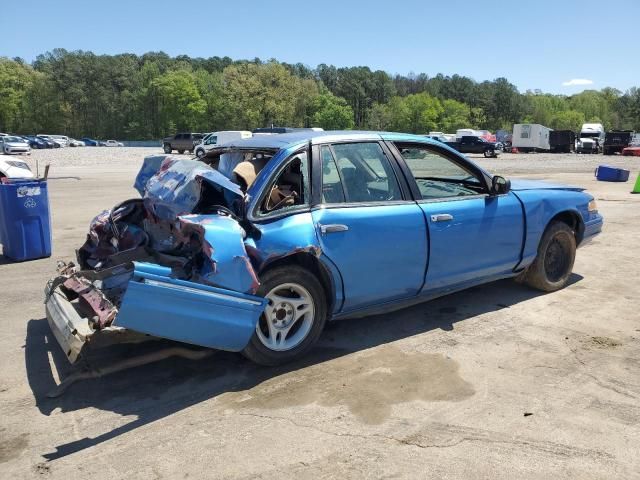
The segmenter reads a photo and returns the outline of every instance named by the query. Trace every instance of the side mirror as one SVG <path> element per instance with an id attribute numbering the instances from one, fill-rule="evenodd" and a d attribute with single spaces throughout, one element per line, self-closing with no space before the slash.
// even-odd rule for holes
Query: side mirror
<path id="1" fill-rule="evenodd" d="M 496 195 L 505 194 L 509 192 L 511 187 L 511 182 L 503 177 L 495 175 L 492 179 L 492 194 Z"/>

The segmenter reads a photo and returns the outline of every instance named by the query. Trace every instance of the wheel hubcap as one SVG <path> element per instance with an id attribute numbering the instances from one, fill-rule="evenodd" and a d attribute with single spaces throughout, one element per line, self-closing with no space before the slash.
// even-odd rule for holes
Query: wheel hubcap
<path id="1" fill-rule="evenodd" d="M 292 349 L 299 345 L 308 335 L 313 324 L 315 310 L 312 297 L 308 291 L 299 284 L 291 283 L 286 283 L 273 288 L 266 296 L 268 304 L 256 327 L 256 333 L 262 344 L 271 350 L 278 351 L 284 351 Z"/>

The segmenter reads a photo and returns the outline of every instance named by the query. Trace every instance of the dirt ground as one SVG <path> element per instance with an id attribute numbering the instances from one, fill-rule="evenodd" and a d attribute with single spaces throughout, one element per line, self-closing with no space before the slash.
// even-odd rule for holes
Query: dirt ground
<path id="1" fill-rule="evenodd" d="M 629 194 L 640 168 L 640 158 L 569 155 L 504 155 L 494 160 L 476 159 L 488 169 L 512 177 L 542 179 L 584 186 L 595 196 L 606 221 L 604 231 L 591 245 L 579 250 L 570 286 L 561 291 L 544 295 L 509 281 L 496 282 L 391 314 L 330 324 L 316 349 L 302 362 L 275 369 L 257 367 L 236 354 L 217 352 L 203 360 L 171 359 L 108 376 L 76 383 L 60 398 L 45 397 L 57 382 L 72 372 L 44 319 L 43 288 L 59 260 L 69 260 L 83 241 L 90 220 L 98 212 L 136 194 L 131 185 L 143 156 L 161 149 L 127 148 L 69 148 L 52 151 L 35 151 L 28 162 L 51 163 L 50 182 L 54 251 L 52 258 L 17 264 L 0 257 L 0 478 L 120 479 L 177 478 L 467 478 L 484 479 L 573 478 L 640 478 L 640 281 L 640 197 Z M 109 347 L 91 357 L 95 365 L 165 348 L 169 342 L 153 342 L 145 345 Z M 592 172 L 599 163 L 626 165 L 634 178 L 626 183 L 596 182 Z"/>

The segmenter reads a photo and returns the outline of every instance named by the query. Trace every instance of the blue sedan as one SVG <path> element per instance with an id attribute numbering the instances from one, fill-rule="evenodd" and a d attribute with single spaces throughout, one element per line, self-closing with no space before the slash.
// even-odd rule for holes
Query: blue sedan
<path id="1" fill-rule="evenodd" d="M 134 183 L 141 197 L 127 200 L 92 220 L 86 243 L 78 250 L 78 267 L 68 264 L 47 286 L 46 312 L 52 329 L 71 362 L 81 356 L 91 337 L 126 332 L 156 336 L 217 349 L 238 351 L 259 364 L 276 365 L 301 356 L 317 341 L 327 321 L 388 312 L 484 283 L 508 277 L 548 293 L 565 287 L 571 274 L 577 249 L 601 231 L 603 220 L 592 197 L 581 188 L 493 176 L 445 144 L 420 136 L 396 133 L 303 131 L 270 136 L 257 136 L 220 145 L 207 153 L 202 162 L 163 155 L 147 157 Z"/>

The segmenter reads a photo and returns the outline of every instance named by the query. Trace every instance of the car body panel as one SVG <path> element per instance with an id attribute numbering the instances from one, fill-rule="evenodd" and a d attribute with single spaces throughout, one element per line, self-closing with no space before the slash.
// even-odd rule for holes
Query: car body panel
<path id="1" fill-rule="evenodd" d="M 511 272 L 520 261 L 524 228 L 521 202 L 513 193 L 495 196 L 480 195 L 468 198 L 458 197 L 441 201 L 433 201 L 419 202 L 429 225 L 430 252 L 429 261 L 424 288 L 425 291 L 447 289 L 471 280 Z M 452 220 L 436 221 L 442 215 L 450 215 Z"/>
<path id="2" fill-rule="evenodd" d="M 135 263 L 134 275 L 129 284 L 114 324 L 147 334 L 212 348 L 233 351 L 238 351 L 245 347 L 254 331 L 259 317 L 267 303 L 264 298 L 209 286 L 193 282 L 188 282 L 172 278 L 170 268 L 149 264 Z"/>
<path id="3" fill-rule="evenodd" d="M 422 211 L 414 202 L 404 202 L 393 205 L 367 206 L 348 205 L 343 208 L 320 208 L 312 212 L 313 219 L 320 241 L 320 246 L 325 255 L 336 265 L 341 274 L 344 287 L 344 299 L 343 310 L 347 312 L 379 303 L 401 299 L 417 295 L 423 284 L 428 252 L 426 228 Z M 331 225 L 344 225 L 348 230 L 322 234 L 321 228 Z M 403 248 L 396 248 L 400 244 Z"/>

